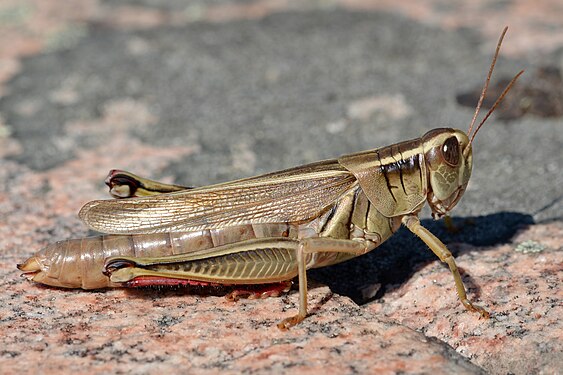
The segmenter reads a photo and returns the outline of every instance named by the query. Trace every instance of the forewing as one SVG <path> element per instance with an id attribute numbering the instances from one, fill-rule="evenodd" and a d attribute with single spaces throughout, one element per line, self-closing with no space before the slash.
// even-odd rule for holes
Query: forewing
<path id="1" fill-rule="evenodd" d="M 152 233 L 178 231 L 190 231 L 219 228 L 235 225 L 255 223 L 294 222 L 307 221 L 319 215 L 339 197 L 357 184 L 355 177 L 335 161 L 331 160 L 257 177 L 185 191 L 148 197 L 117 200 L 104 200 L 88 202 L 81 210 L 79 216 L 89 226 L 98 232 L 121 234 Z"/>

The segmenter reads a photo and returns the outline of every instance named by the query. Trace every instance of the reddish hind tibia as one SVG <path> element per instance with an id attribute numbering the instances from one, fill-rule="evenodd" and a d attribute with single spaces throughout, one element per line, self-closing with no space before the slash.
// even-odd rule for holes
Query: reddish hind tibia
<path id="1" fill-rule="evenodd" d="M 143 276 L 141 277 L 137 277 L 123 284 L 125 287 L 129 287 L 133 288 L 138 287 L 163 286 L 220 286 L 223 284 L 219 284 L 206 282 L 183 279 L 168 278 L 153 276 Z"/>
<path id="2" fill-rule="evenodd" d="M 236 301 L 241 298 L 256 299 L 261 299 L 271 297 L 277 297 L 283 293 L 287 292 L 291 289 L 292 281 L 290 280 L 277 283 L 265 284 L 252 285 L 244 286 L 237 286 L 237 289 L 233 290 L 233 291 L 226 295 L 227 300 L 232 301 Z"/>
<path id="3" fill-rule="evenodd" d="M 255 299 L 259 299 L 278 296 L 285 292 L 288 292 L 292 284 L 292 280 L 275 283 L 248 285 L 237 285 L 235 289 L 224 296 L 230 301 L 236 301 L 241 298 Z M 211 288 L 210 290 L 220 287 L 235 287 L 232 285 L 221 284 L 208 282 L 183 279 L 168 278 L 155 276 L 140 276 L 122 284 L 125 287 L 132 288 L 155 287 L 162 287 L 191 286 Z"/>

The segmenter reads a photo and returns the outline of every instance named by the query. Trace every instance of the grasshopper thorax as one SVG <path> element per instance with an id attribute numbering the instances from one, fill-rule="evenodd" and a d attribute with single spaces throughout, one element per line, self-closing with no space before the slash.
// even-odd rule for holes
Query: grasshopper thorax
<path id="1" fill-rule="evenodd" d="M 422 145 L 425 162 L 428 172 L 428 187 L 427 200 L 432 210 L 433 218 L 438 218 L 448 213 L 457 203 L 466 189 L 472 170 L 472 158 L 471 145 L 468 136 L 462 131 L 449 128 L 439 128 L 430 131 L 422 137 Z"/>

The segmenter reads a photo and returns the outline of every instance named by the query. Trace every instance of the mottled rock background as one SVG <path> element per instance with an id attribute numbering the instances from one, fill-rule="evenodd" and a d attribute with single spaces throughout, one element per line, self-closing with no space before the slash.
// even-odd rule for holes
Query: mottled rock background
<path id="1" fill-rule="evenodd" d="M 563 371 L 562 334 L 563 151 L 563 9 L 557 0 L 495 2 L 490 0 L 448 3 L 432 0 L 401 2 L 382 0 L 291 1 L 285 0 L 102 1 L 1 0 L 0 5 L 0 219 L 0 368 L 2 373 L 119 372 L 152 373 L 165 370 L 218 373 L 317 372 L 331 368 L 340 373 L 431 373 L 555 374 Z M 86 201 L 106 197 L 102 179 L 111 168 L 125 169 L 166 181 L 198 186 L 258 174 L 413 138 L 437 126 L 467 127 L 472 114 L 472 104 L 484 78 L 502 26 L 510 26 L 492 86 L 526 68 L 522 80 L 478 136 L 474 150 L 475 167 L 469 188 L 454 213 L 460 233 L 446 233 L 442 223 L 425 219 L 424 224 L 445 241 L 456 256 L 471 297 L 491 311 L 492 318 L 485 321 L 465 311 L 458 302 L 450 273 L 415 237 L 403 230 L 373 253 L 338 266 L 311 272 L 310 301 L 312 316 L 290 332 L 279 332 L 274 323 L 296 311 L 297 292 L 278 298 L 229 302 L 220 296 L 193 295 L 183 291 L 68 291 L 34 285 L 21 278 L 14 266 L 48 243 L 89 234 L 75 214 Z"/>

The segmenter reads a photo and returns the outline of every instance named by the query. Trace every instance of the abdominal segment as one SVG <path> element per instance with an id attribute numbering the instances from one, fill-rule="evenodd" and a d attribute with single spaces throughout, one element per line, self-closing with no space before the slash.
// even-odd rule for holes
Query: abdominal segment
<path id="1" fill-rule="evenodd" d="M 162 257 L 199 251 L 252 239 L 268 237 L 285 237 L 296 238 L 300 230 L 299 226 L 281 223 L 273 224 L 238 225 L 226 228 L 189 232 L 125 235 L 107 235 L 62 241 L 49 245 L 18 266 L 30 280 L 55 287 L 91 289 L 111 287 L 158 285 L 181 285 L 186 283 L 186 277 L 170 275 L 167 281 L 155 279 L 152 285 L 150 278 L 140 279 L 136 283 L 129 280 L 130 285 L 120 282 L 112 282 L 104 272 L 104 263 L 108 257 Z M 210 284 L 208 281 L 200 280 L 199 284 Z M 182 282 L 172 280 L 182 278 Z M 236 262 L 230 259 L 233 267 Z M 205 266 L 200 261 L 198 266 Z"/>

